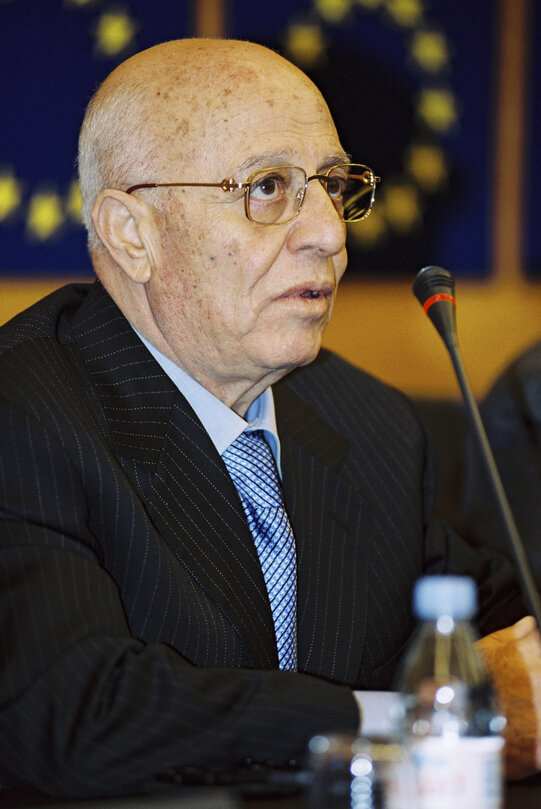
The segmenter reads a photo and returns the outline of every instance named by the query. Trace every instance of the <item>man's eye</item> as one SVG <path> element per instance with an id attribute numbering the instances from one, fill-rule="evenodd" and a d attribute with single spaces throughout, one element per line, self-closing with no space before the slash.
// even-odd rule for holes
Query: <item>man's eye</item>
<path id="1" fill-rule="evenodd" d="M 272 196 L 276 192 L 277 188 L 277 184 L 274 179 L 269 177 L 261 181 L 258 185 L 258 189 L 263 195 L 268 196 Z"/>
<path id="2" fill-rule="evenodd" d="M 271 200 L 276 198 L 284 193 L 286 189 L 286 181 L 284 177 L 274 175 L 268 175 L 252 182 L 250 190 L 250 197 L 254 199 L 265 200 Z"/>
<path id="3" fill-rule="evenodd" d="M 338 177 L 334 176 L 327 179 L 327 190 L 328 194 L 332 197 L 341 197 L 345 189 L 347 182 L 347 177 Z"/>

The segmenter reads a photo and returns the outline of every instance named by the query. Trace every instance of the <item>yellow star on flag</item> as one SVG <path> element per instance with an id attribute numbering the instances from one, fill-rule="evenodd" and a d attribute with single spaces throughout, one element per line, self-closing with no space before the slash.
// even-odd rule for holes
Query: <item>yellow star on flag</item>
<path id="1" fill-rule="evenodd" d="M 352 241 L 361 249 L 370 250 L 386 236 L 387 230 L 387 225 L 384 218 L 382 205 L 376 203 L 369 216 L 364 220 L 356 222 L 348 223 L 347 227 L 348 237 Z"/>
<path id="2" fill-rule="evenodd" d="M 17 209 L 21 203 L 22 193 L 22 189 L 21 184 L 10 171 L 5 171 L 0 174 L 0 222 L 8 219 Z"/>
<path id="3" fill-rule="evenodd" d="M 64 220 L 61 201 L 60 197 L 56 192 L 47 190 L 35 193 L 31 198 L 27 218 L 27 228 L 30 236 L 40 241 L 46 241 L 55 235 L 60 228 Z"/>
<path id="4" fill-rule="evenodd" d="M 394 230 L 400 233 L 406 233 L 411 231 L 420 223 L 421 217 L 421 213 L 419 197 L 416 189 L 411 185 L 405 182 L 397 182 L 393 186 L 386 189 L 384 202 L 385 214 L 387 220 Z"/>
<path id="5" fill-rule="evenodd" d="M 423 7 L 422 0 L 386 0 L 386 5 L 387 11 L 396 24 L 406 27 L 411 27 L 418 24 L 423 14 Z"/>
<path id="6" fill-rule="evenodd" d="M 95 34 L 96 38 L 96 49 L 99 54 L 108 57 L 113 57 L 120 53 L 133 43 L 137 27 L 135 23 L 128 13 L 119 9 L 119 10 L 106 12 L 101 15 L 97 23 Z"/>
<path id="7" fill-rule="evenodd" d="M 419 31 L 414 35 L 411 47 L 412 55 L 420 66 L 428 72 L 435 73 L 439 71 L 447 65 L 449 57 L 447 45 L 445 36 L 441 33 L 434 31 Z"/>
<path id="8" fill-rule="evenodd" d="M 458 117 L 454 95 L 451 91 L 443 88 L 437 89 L 426 88 L 420 95 L 418 106 L 418 111 L 420 115 L 433 130 L 442 133 L 447 132 L 456 122 Z"/>
<path id="9" fill-rule="evenodd" d="M 439 146 L 432 144 L 413 143 L 410 148 L 406 158 L 406 166 L 409 172 L 423 189 L 429 193 L 433 193 L 443 186 L 447 179 L 448 174 L 444 152 Z"/>
<path id="10" fill-rule="evenodd" d="M 315 0 L 315 6 L 322 18 L 332 23 L 337 23 L 342 21 L 349 12 L 352 6 L 352 0 Z"/>
<path id="11" fill-rule="evenodd" d="M 286 48 L 290 56 L 295 63 L 305 66 L 314 65 L 325 51 L 325 41 L 321 30 L 319 26 L 312 24 L 299 24 L 290 24 L 287 31 L 286 38 Z"/>

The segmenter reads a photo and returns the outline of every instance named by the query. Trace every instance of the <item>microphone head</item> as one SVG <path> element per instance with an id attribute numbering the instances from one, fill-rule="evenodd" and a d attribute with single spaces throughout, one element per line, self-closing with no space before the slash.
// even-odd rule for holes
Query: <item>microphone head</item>
<path id="1" fill-rule="evenodd" d="M 457 345 L 456 324 L 456 301 L 454 295 L 455 282 L 451 273 L 443 268 L 435 266 L 427 266 L 420 270 L 413 284 L 413 291 L 448 348 Z"/>
<path id="2" fill-rule="evenodd" d="M 446 269 L 436 266 L 427 266 L 419 271 L 413 285 L 413 291 L 424 309 L 427 300 L 437 294 L 447 294 L 454 297 L 454 291 L 455 283 L 452 274 Z"/>

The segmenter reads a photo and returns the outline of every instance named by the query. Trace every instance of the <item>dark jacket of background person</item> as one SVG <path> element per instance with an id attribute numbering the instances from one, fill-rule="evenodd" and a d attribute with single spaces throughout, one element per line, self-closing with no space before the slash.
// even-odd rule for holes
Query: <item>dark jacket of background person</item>
<path id="1" fill-rule="evenodd" d="M 541 341 L 531 347 L 510 364 L 494 384 L 481 405 L 481 414 L 518 530 L 523 541 L 537 586 L 541 589 Z M 468 434 L 462 486 L 461 531 L 472 540 L 493 546 L 508 553 L 508 545 L 494 498 L 473 437 Z"/>

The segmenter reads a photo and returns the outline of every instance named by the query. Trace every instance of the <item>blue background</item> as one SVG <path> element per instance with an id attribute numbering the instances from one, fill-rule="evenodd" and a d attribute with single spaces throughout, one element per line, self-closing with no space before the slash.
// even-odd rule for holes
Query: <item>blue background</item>
<path id="1" fill-rule="evenodd" d="M 424 23 L 443 31 L 451 56 L 450 67 L 431 80 L 412 62 L 409 51 L 413 28 L 396 25 L 382 6 L 366 11 L 359 2 L 343 20 L 334 24 L 324 20 L 309 0 L 263 3 L 252 0 L 231 0 L 227 5 L 227 36 L 252 39 L 282 50 L 288 25 L 293 21 L 317 21 L 327 41 L 327 64 L 308 70 L 325 93 L 345 145 L 356 160 L 370 164 L 383 178 L 382 187 L 402 174 L 403 153 L 414 138 L 424 137 L 444 151 L 450 172 L 446 190 L 428 196 L 421 194 L 423 217 L 421 227 L 401 235 L 391 232 L 369 250 L 350 247 L 350 272 L 383 276 L 412 275 L 422 265 L 437 262 L 459 274 L 482 277 L 490 273 L 493 164 L 494 87 L 496 75 L 497 4 L 491 0 L 434 0 L 424 3 Z M 129 54 L 160 41 L 193 34 L 192 4 L 175 0 L 124 0 L 121 6 L 138 25 L 132 46 L 111 58 L 96 54 L 94 31 L 101 14 L 120 5 L 101 0 L 80 7 L 56 0 L 0 0 L 0 100 L 3 119 L 0 131 L 0 170 L 12 172 L 22 184 L 23 202 L 10 218 L 0 222 L 0 276 L 81 276 L 90 272 L 82 226 L 68 221 L 53 238 L 38 242 L 27 234 L 26 215 L 31 196 L 44 187 L 52 187 L 64 199 L 76 173 L 75 162 L 77 135 L 85 106 L 98 83 Z M 524 245 L 525 264 L 532 274 L 541 272 L 541 240 L 539 214 L 541 203 L 541 45 L 538 32 L 541 25 L 541 4 L 536 3 L 529 88 L 530 114 L 524 191 L 526 226 Z M 417 92 L 430 84 L 447 86 L 453 92 L 459 112 L 457 124 L 447 133 L 435 136 L 418 123 L 413 106 Z"/>

